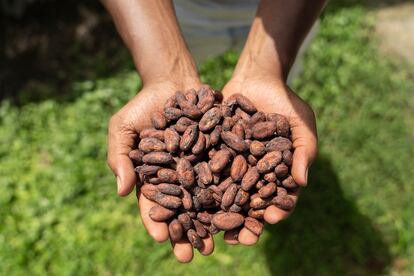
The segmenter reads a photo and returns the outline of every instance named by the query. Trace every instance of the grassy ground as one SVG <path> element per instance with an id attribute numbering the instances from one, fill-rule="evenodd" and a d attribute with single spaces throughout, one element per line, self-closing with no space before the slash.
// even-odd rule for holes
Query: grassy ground
<path id="1" fill-rule="evenodd" d="M 319 34 L 307 55 L 304 73 L 293 85 L 299 94 L 311 103 L 317 114 L 320 142 L 320 155 L 311 172 L 310 187 L 305 190 L 294 214 L 286 221 L 268 228 L 255 247 L 225 246 L 218 235 L 216 252 L 210 257 L 196 256 L 194 262 L 188 265 L 178 264 L 171 255 L 169 243 L 158 245 L 148 237 L 138 217 L 134 196 L 122 200 L 116 196 L 114 178 L 105 165 L 106 145 L 106 127 L 109 116 L 129 99 L 139 87 L 139 81 L 134 73 L 121 74 L 112 78 L 76 83 L 73 89 L 81 95 L 76 101 L 68 103 L 48 101 L 18 108 L 6 103 L 0 106 L 0 275 L 33 274 L 86 275 L 90 274 L 151 275 L 281 275 L 337 275 L 414 274 L 414 202 L 414 175 L 412 123 L 413 111 L 408 104 L 413 102 L 414 80 L 407 73 L 408 69 L 397 67 L 378 54 L 375 39 L 372 35 L 373 19 L 363 7 L 345 6 L 332 8 L 323 15 Z M 237 59 L 237 54 L 229 53 L 202 65 L 202 79 L 218 88 L 227 80 Z"/>

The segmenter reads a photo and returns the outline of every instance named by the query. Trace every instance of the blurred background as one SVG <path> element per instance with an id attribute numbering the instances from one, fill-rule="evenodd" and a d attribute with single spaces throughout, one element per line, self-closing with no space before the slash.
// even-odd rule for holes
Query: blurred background
<path id="1" fill-rule="evenodd" d="M 190 265 L 178 264 L 171 253 L 169 243 L 157 244 L 148 237 L 138 216 L 135 197 L 117 198 L 114 178 L 106 165 L 106 131 L 108 118 L 134 95 L 141 85 L 128 53 L 119 38 L 109 17 L 97 1 L 0 0 L 0 275 L 91 275 L 194 275 L 252 275 L 414 275 L 414 3 L 410 1 L 331 1 L 321 16 L 319 32 L 306 52 L 302 74 L 291 84 L 297 93 L 311 104 L 317 115 L 320 144 L 320 154 L 311 171 L 309 187 L 304 190 L 295 212 L 289 219 L 276 225 L 267 227 L 258 244 L 252 247 L 225 246 L 219 234 L 216 238 L 217 248 L 211 257 L 196 256 Z M 203 63 L 200 68 L 202 80 L 218 89 L 229 79 L 238 57 L 237 51 L 231 51 Z"/>

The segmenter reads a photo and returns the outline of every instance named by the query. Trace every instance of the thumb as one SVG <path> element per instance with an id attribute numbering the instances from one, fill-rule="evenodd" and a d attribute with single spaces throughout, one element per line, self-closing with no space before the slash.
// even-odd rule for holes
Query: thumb
<path id="1" fill-rule="evenodd" d="M 110 121 L 108 131 L 108 150 L 107 161 L 109 166 L 116 176 L 118 196 L 127 196 L 134 188 L 137 180 L 133 164 L 128 155 L 132 148 L 137 135 L 135 131 L 131 129 L 123 129 L 122 123 L 115 114 Z"/>

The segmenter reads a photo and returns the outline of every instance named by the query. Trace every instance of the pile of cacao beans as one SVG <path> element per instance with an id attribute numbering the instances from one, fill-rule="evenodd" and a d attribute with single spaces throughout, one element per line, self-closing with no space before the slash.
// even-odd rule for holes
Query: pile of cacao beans
<path id="1" fill-rule="evenodd" d="M 264 213 L 268 206 L 273 205 L 284 210 L 291 210 L 295 205 L 289 194 L 295 191 L 298 187 L 290 174 L 293 154 L 289 123 L 285 117 L 277 113 L 268 114 L 258 111 L 249 99 L 240 94 L 233 94 L 223 104 L 221 92 L 213 90 L 208 86 L 203 86 L 199 91 L 191 89 L 184 93 L 178 91 L 165 103 L 163 111 L 153 113 L 151 119 L 153 127 L 140 132 L 137 148 L 130 152 L 129 156 L 135 164 L 138 181 L 137 187 L 146 198 L 159 204 L 151 208 L 149 215 L 154 221 L 162 221 L 168 224 L 170 238 L 174 243 L 185 238 L 196 248 L 200 249 L 203 245 L 202 238 L 208 237 L 208 233 L 213 235 L 221 231 L 232 231 L 236 237 L 240 228 L 245 227 L 256 235 L 260 235 L 263 229 Z"/>

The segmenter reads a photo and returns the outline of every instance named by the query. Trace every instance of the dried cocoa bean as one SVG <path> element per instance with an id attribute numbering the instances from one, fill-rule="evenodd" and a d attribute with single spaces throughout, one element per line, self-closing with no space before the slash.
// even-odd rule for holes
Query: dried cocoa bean
<path id="1" fill-rule="evenodd" d="M 145 153 L 150 153 L 156 151 L 165 151 L 166 147 L 165 143 L 156 138 L 149 137 L 141 140 L 138 146 L 139 150 L 140 150 Z"/>
<path id="2" fill-rule="evenodd" d="M 196 195 L 196 197 L 198 201 L 203 207 L 207 207 L 212 206 L 210 205 L 214 203 L 214 198 L 212 194 L 209 190 L 205 189 L 200 189 L 200 190 Z"/>
<path id="3" fill-rule="evenodd" d="M 162 168 L 158 170 L 157 175 L 157 176 L 161 182 L 170 183 L 178 183 L 178 180 L 177 173 L 175 170 L 166 168 Z"/>
<path id="4" fill-rule="evenodd" d="M 273 136 L 276 130 L 276 123 L 275 123 L 271 121 L 268 121 L 264 122 L 260 122 L 254 125 L 252 129 L 253 133 L 253 137 L 257 139 L 262 139 L 267 138 Z"/>
<path id="5" fill-rule="evenodd" d="M 241 181 L 243 177 L 247 171 L 248 167 L 246 159 L 242 156 L 244 155 L 237 155 L 234 159 L 232 164 L 231 166 L 231 170 L 230 174 L 232 179 L 236 182 Z"/>
<path id="6" fill-rule="evenodd" d="M 199 183 L 203 186 L 208 185 L 212 182 L 213 178 L 211 170 L 207 162 L 201 162 L 200 164 L 199 162 L 198 173 L 198 183 Z"/>
<path id="7" fill-rule="evenodd" d="M 221 133 L 221 137 L 226 144 L 231 148 L 239 152 L 243 152 L 247 150 L 248 150 L 249 146 L 248 145 L 245 141 L 235 134 L 229 131 L 224 131 Z"/>
<path id="8" fill-rule="evenodd" d="M 167 195 L 160 192 L 158 192 L 155 196 L 155 202 L 166 208 L 173 209 L 179 208 L 182 204 L 182 202 L 180 198 L 175 196 Z"/>
<path id="9" fill-rule="evenodd" d="M 268 207 L 271 203 L 271 199 L 264 199 L 260 197 L 254 197 L 256 198 L 251 199 L 250 203 L 250 207 L 254 209 L 262 209 Z"/>
<path id="10" fill-rule="evenodd" d="M 213 147 L 214 146 L 219 142 L 221 133 L 222 131 L 222 126 L 219 125 L 218 124 L 210 134 L 210 143 Z"/>
<path id="11" fill-rule="evenodd" d="M 186 151 L 192 147 L 196 142 L 198 137 L 198 134 L 197 125 L 190 125 L 186 130 L 183 135 L 180 141 L 180 148 L 182 151 Z"/>
<path id="12" fill-rule="evenodd" d="M 203 248 L 203 242 L 199 236 L 198 236 L 196 231 L 193 229 L 189 229 L 187 232 L 187 237 L 193 247 L 199 250 Z"/>
<path id="13" fill-rule="evenodd" d="M 143 162 L 147 164 L 156 165 L 163 165 L 172 163 L 174 160 L 172 156 L 168 153 L 164 152 L 152 152 L 148 153 L 143 156 Z"/>
<path id="14" fill-rule="evenodd" d="M 218 185 L 218 187 L 223 193 L 233 182 L 233 181 L 231 177 L 229 177 L 227 178 Z"/>
<path id="15" fill-rule="evenodd" d="M 259 180 L 256 184 L 255 186 L 257 190 L 260 190 L 265 184 L 264 180 Z"/>
<path id="16" fill-rule="evenodd" d="M 151 114 L 151 121 L 153 126 L 157 129 L 161 129 L 161 130 L 166 128 L 167 124 L 167 120 L 166 119 L 162 113 L 158 111 L 156 111 Z"/>
<path id="17" fill-rule="evenodd" d="M 241 183 L 241 187 L 244 191 L 248 191 L 256 184 L 259 179 L 260 176 L 258 171 L 256 167 L 252 167 L 248 169 L 246 173 L 242 179 Z"/>
<path id="18" fill-rule="evenodd" d="M 239 189 L 235 197 L 235 201 L 234 199 L 235 204 L 236 204 L 240 206 L 244 205 L 248 201 L 250 197 L 249 193 L 241 189 Z"/>
<path id="19" fill-rule="evenodd" d="M 237 104 L 246 112 L 250 114 L 257 112 L 257 110 L 253 103 L 246 97 L 240 94 L 239 93 L 236 97 Z"/>
<path id="20" fill-rule="evenodd" d="M 186 117 L 183 117 L 179 118 L 174 126 L 174 128 L 177 132 L 182 133 L 184 133 L 187 129 L 190 126 L 196 124 L 194 121 Z"/>
<path id="21" fill-rule="evenodd" d="M 272 151 L 268 153 L 258 161 L 257 165 L 257 169 L 259 173 L 267 173 L 274 169 L 281 161 L 282 159 L 282 153 L 278 151 Z"/>
<path id="22" fill-rule="evenodd" d="M 289 175 L 289 168 L 283 163 L 281 163 L 275 167 L 275 173 L 278 179 L 282 179 Z"/>
<path id="23" fill-rule="evenodd" d="M 223 195 L 221 204 L 222 208 L 224 208 L 225 209 L 233 204 L 235 197 L 237 193 L 238 189 L 237 185 L 233 183 L 227 188 Z"/>
<path id="24" fill-rule="evenodd" d="M 274 172 L 270 172 L 266 174 L 263 177 L 263 179 L 267 181 L 268 182 L 275 182 L 277 178 L 276 177 L 276 173 Z M 277 166 L 276 167 L 277 169 Z"/>
<path id="25" fill-rule="evenodd" d="M 276 123 L 277 129 L 277 134 L 280 136 L 285 137 L 289 137 L 290 127 L 288 121 L 285 116 L 279 114 L 273 113 L 268 115 L 268 119 L 269 121 L 273 121 Z"/>
<path id="26" fill-rule="evenodd" d="M 164 109 L 164 114 L 165 118 L 169 121 L 175 121 L 179 119 L 179 118 L 183 116 L 183 114 L 182 110 L 179 109 L 174 107 L 168 107 Z"/>
<path id="27" fill-rule="evenodd" d="M 252 127 L 256 124 L 260 122 L 262 122 L 266 121 L 266 116 L 263 112 L 257 111 L 259 112 L 254 113 L 250 119 L 249 124 Z"/>
<path id="28" fill-rule="evenodd" d="M 264 225 L 261 222 L 254 218 L 250 217 L 246 217 L 245 219 L 244 226 L 254 234 L 257 236 L 260 236 L 263 230 Z"/>
<path id="29" fill-rule="evenodd" d="M 214 107 L 210 109 L 202 116 L 202 117 L 199 123 L 199 127 L 202 132 L 206 132 L 212 129 L 218 124 L 222 117 L 221 110 L 219 107 Z"/>
<path id="30" fill-rule="evenodd" d="M 183 227 L 184 231 L 187 231 L 193 227 L 193 223 L 191 218 L 190 217 L 187 213 L 182 213 L 178 215 L 178 220 Z"/>
<path id="31" fill-rule="evenodd" d="M 259 157 L 263 156 L 266 152 L 265 146 L 262 142 L 258 141 L 252 141 L 252 143 L 250 145 L 250 150 L 251 154 L 257 157 Z"/>
<path id="32" fill-rule="evenodd" d="M 294 180 L 292 176 L 289 176 L 281 182 L 283 187 L 287 188 L 288 189 L 296 189 L 298 186 L 296 182 Z"/>
<path id="33" fill-rule="evenodd" d="M 204 87 L 202 87 L 198 92 L 198 100 L 197 107 L 204 113 L 212 107 L 213 107 L 215 101 L 215 97 L 213 92 L 210 87 L 206 86 Z"/>
<path id="34" fill-rule="evenodd" d="M 293 209 L 294 205 L 295 205 L 294 200 L 287 195 L 276 195 L 272 200 L 272 204 L 279 208 L 283 210 L 289 211 Z"/>
<path id="35" fill-rule="evenodd" d="M 260 220 L 264 218 L 265 209 L 250 209 L 248 212 L 248 216 L 256 219 Z"/>
<path id="36" fill-rule="evenodd" d="M 259 194 L 261 198 L 267 198 L 274 194 L 276 191 L 277 186 L 276 185 L 274 182 L 271 182 L 265 185 L 261 188 L 259 189 L 258 194 Z"/>
<path id="37" fill-rule="evenodd" d="M 154 221 L 158 222 L 162 222 L 167 220 L 173 216 L 175 215 L 176 211 L 165 208 L 159 205 L 152 206 L 149 212 L 149 217 Z"/>
<path id="38" fill-rule="evenodd" d="M 130 151 L 129 154 L 129 158 L 133 161 L 135 165 L 141 165 L 142 163 L 142 158 L 144 154 L 141 150 L 137 149 Z"/>
<path id="39" fill-rule="evenodd" d="M 208 234 L 202 223 L 197 220 L 193 220 L 193 222 L 197 235 L 202 238 L 206 238 L 208 235 Z"/>
<path id="40" fill-rule="evenodd" d="M 181 195 L 182 192 L 179 186 L 173 184 L 165 183 L 161 183 L 157 185 L 159 191 L 164 194 L 177 196 Z"/>
<path id="41" fill-rule="evenodd" d="M 197 155 L 201 153 L 204 149 L 205 151 L 206 143 L 206 139 L 205 135 L 201 132 L 199 132 L 198 137 L 196 142 L 192 148 L 191 150 L 193 154 Z"/>
<path id="42" fill-rule="evenodd" d="M 161 141 L 165 140 L 164 139 L 164 132 L 163 130 L 159 130 L 151 128 L 147 129 L 142 130 L 139 134 L 140 136 L 140 139 L 149 138 L 155 138 Z"/>
<path id="43" fill-rule="evenodd" d="M 178 104 L 183 112 L 184 115 L 192 119 L 196 119 L 200 117 L 203 114 L 201 110 L 195 105 L 188 101 L 184 94 L 182 92 L 178 91 L 177 91 L 175 95 L 176 95 L 176 99 Z"/>
<path id="44" fill-rule="evenodd" d="M 176 219 L 175 219 L 170 222 L 168 227 L 169 231 L 169 235 L 172 242 L 176 243 L 176 242 L 180 241 L 183 235 L 183 228 L 180 222 Z"/>
<path id="45" fill-rule="evenodd" d="M 249 121 L 250 119 L 250 115 L 244 111 L 240 108 L 236 108 L 235 113 L 237 115 L 242 119 L 240 120 L 244 120 Z"/>
<path id="46" fill-rule="evenodd" d="M 222 127 L 222 131 L 230 131 L 235 124 L 235 121 L 230 117 L 225 117 L 223 120 Z"/>
<path id="47" fill-rule="evenodd" d="M 293 162 L 293 155 L 291 151 L 289 150 L 284 150 L 282 154 L 283 164 L 284 162 L 287 166 L 291 166 Z"/>
<path id="48" fill-rule="evenodd" d="M 258 161 L 258 159 L 254 156 L 250 154 L 247 159 L 249 165 L 254 166 L 256 166 Z"/>
<path id="49" fill-rule="evenodd" d="M 159 192 L 157 186 L 152 184 L 149 184 L 145 183 L 140 189 L 141 193 L 148 199 L 154 201 L 157 194 Z"/>
<path id="50" fill-rule="evenodd" d="M 195 89 L 190 89 L 185 92 L 185 96 L 188 102 L 189 102 L 194 105 L 198 104 L 197 103 L 197 91 L 196 93 Z"/>
<path id="51" fill-rule="evenodd" d="M 194 184 L 195 178 L 193 167 L 189 161 L 185 159 L 180 159 L 177 163 L 177 168 L 176 170 L 179 183 L 185 187 L 186 188 L 190 187 Z"/>
<path id="52" fill-rule="evenodd" d="M 161 167 L 153 165 L 145 165 L 144 163 L 144 165 L 136 167 L 135 171 L 136 170 L 139 174 L 145 175 L 143 176 L 148 176 L 156 174 Z"/>
<path id="53" fill-rule="evenodd" d="M 206 211 L 202 211 L 204 212 L 199 212 L 197 215 L 197 219 L 201 222 L 205 224 L 207 224 L 211 223 L 211 221 L 213 217 L 214 216 Z"/>
<path id="54" fill-rule="evenodd" d="M 242 140 L 245 139 L 244 128 L 242 124 L 240 123 L 238 123 L 234 125 L 231 131 L 242 139 Z"/>
<path id="55" fill-rule="evenodd" d="M 182 194 L 182 204 L 184 209 L 187 210 L 191 210 L 193 206 L 192 196 L 191 195 L 185 188 L 181 186 Z"/>
<path id="56" fill-rule="evenodd" d="M 227 150 L 223 149 L 225 150 L 220 150 L 215 153 L 211 159 L 209 163 L 211 171 L 214 173 L 217 173 L 223 170 L 225 167 L 230 161 L 231 153 Z"/>
<path id="57" fill-rule="evenodd" d="M 275 137 L 277 138 L 273 138 L 271 141 L 267 143 L 266 147 L 266 151 L 268 152 L 275 151 L 279 151 L 281 152 L 287 150 L 291 150 L 292 148 L 292 143 L 288 138 L 282 137 Z"/>
<path id="58" fill-rule="evenodd" d="M 241 214 L 230 212 L 226 212 L 222 213 L 219 213 L 213 216 L 211 223 L 221 230 L 228 231 L 236 228 L 240 226 L 244 223 L 244 218 Z"/>

